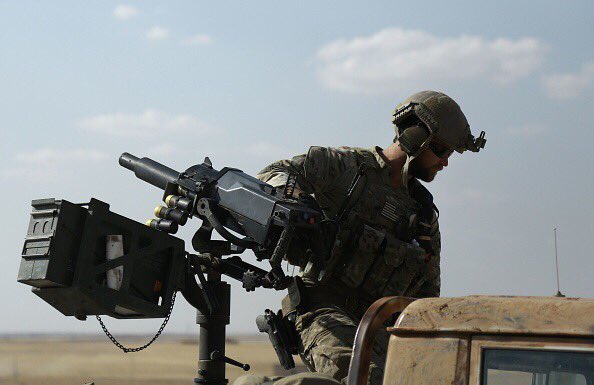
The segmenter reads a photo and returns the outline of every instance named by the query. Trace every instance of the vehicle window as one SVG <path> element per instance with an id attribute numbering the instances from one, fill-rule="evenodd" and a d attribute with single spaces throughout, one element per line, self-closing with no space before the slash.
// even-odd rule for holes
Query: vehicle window
<path id="1" fill-rule="evenodd" d="M 533 350 L 491 349 L 485 349 L 483 352 L 481 385 L 594 385 L 594 353 L 559 351 Z"/>

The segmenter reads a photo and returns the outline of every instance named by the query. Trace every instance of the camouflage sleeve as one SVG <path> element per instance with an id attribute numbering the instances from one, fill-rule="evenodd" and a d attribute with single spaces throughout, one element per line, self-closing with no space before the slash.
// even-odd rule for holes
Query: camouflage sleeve
<path id="1" fill-rule="evenodd" d="M 278 161 L 268 166 L 259 172 L 255 177 L 276 187 L 285 185 L 290 173 L 296 175 L 297 179 L 297 192 L 303 192 L 310 194 L 325 192 L 332 187 L 337 178 L 343 174 L 345 169 L 351 166 L 344 152 L 339 149 L 313 146 L 309 149 L 308 153 L 296 156 L 291 159 Z"/>
<path id="2" fill-rule="evenodd" d="M 440 263 L 441 241 L 438 220 L 435 218 L 431 233 L 431 241 L 435 254 L 431 256 L 427 262 L 427 266 L 425 280 L 416 296 L 421 298 L 428 297 L 440 297 L 440 291 L 441 282 L 440 275 Z"/>
<path id="3" fill-rule="evenodd" d="M 294 194 L 298 195 L 300 193 L 312 194 L 314 190 L 314 186 L 309 182 L 307 180 L 305 176 L 304 164 L 306 159 L 307 154 L 302 154 L 286 160 L 280 160 L 269 165 L 259 172 L 256 176 L 259 179 L 275 187 L 285 187 L 290 173 L 296 176 L 297 185 L 296 183 Z"/>

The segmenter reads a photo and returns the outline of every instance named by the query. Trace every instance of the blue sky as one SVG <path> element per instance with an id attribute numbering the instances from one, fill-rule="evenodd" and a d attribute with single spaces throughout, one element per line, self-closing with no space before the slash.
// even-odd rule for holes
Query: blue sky
<path id="1" fill-rule="evenodd" d="M 592 1 L 404 2 L 229 2 L 18 2 L 0 1 L 0 179 L 5 222 L 0 235 L 0 285 L 6 317 L 0 322 L 0 333 L 55 332 L 100 333 L 96 323 L 67 319 L 28 292 L 28 288 L 15 282 L 32 199 L 50 197 L 86 202 L 91 196 L 110 202 L 112 210 L 143 222 L 159 202 L 160 192 L 138 180 L 116 163 L 122 151 L 150 157 L 181 170 L 209 156 L 216 167 L 233 166 L 252 174 L 273 160 L 304 152 L 311 145 L 387 146 L 393 137 L 389 113 L 399 101 L 417 90 L 431 88 L 447 92 L 461 104 L 475 133 L 486 130 L 488 145 L 480 154 L 457 155 L 429 187 L 442 214 L 442 295 L 489 294 L 543 295 L 555 294 L 553 227 L 558 227 L 561 287 L 567 295 L 593 297 L 594 289 L 593 165 L 594 28 L 591 22 L 594 9 Z M 231 332 L 255 332 L 254 317 L 266 307 L 277 308 L 279 295 L 266 292 L 245 294 L 235 285 Z M 169 328 L 179 332 L 194 330 L 192 309 L 180 300 Z M 114 330 L 122 332 L 151 332 L 160 321 L 111 321 Z M 190 223 L 180 235 L 188 239 L 199 223 Z"/>

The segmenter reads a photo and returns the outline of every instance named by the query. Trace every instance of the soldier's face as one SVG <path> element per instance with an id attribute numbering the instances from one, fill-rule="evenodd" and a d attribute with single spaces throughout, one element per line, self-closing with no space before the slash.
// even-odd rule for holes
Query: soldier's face
<path id="1" fill-rule="evenodd" d="M 430 182 L 434 180 L 436 174 L 448 165 L 448 161 L 450 154 L 444 157 L 439 157 L 432 151 L 426 147 L 420 155 L 411 162 L 410 167 L 412 176 L 426 182 Z"/>

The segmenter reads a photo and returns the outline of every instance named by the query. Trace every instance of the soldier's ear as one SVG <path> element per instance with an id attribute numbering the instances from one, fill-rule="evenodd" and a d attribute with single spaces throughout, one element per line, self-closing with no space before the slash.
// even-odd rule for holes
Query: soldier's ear
<path id="1" fill-rule="evenodd" d="M 398 140 L 402 149 L 407 153 L 411 155 L 417 154 L 422 148 L 422 146 L 427 140 L 430 137 L 431 133 L 425 126 L 419 124 L 406 128 L 399 137 Z"/>

